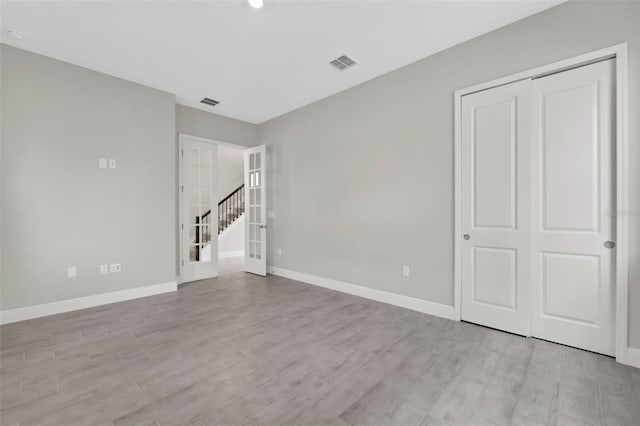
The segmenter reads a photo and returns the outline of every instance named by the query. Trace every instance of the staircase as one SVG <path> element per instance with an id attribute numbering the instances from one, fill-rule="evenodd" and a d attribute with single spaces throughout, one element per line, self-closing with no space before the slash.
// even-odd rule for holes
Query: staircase
<path id="1" fill-rule="evenodd" d="M 244 184 L 240 186 L 218 203 L 218 235 L 220 234 L 243 215 L 245 209 L 244 204 Z M 195 218 L 195 224 L 200 225 L 197 229 L 201 231 L 195 233 L 195 241 L 190 242 L 195 245 L 190 246 L 190 260 L 200 261 L 202 257 L 207 258 L 207 254 L 206 249 L 210 250 L 211 234 L 211 209 L 200 216 Z"/>
<path id="2" fill-rule="evenodd" d="M 218 203 L 218 234 L 220 234 L 233 223 L 243 214 L 245 209 L 244 196 L 244 184 L 241 185 L 231 193 Z"/>

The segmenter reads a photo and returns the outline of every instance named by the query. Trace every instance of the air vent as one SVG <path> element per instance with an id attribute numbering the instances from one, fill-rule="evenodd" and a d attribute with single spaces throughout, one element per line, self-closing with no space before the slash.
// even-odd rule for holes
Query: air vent
<path id="1" fill-rule="evenodd" d="M 330 64 L 340 70 L 343 70 L 353 66 L 357 63 L 356 62 L 352 60 L 352 59 L 345 55 L 342 56 L 330 62 Z"/>
<path id="2" fill-rule="evenodd" d="M 209 98 L 205 98 L 201 100 L 201 104 L 202 103 L 212 106 L 215 106 L 219 104 L 219 101 L 214 100 Z"/>

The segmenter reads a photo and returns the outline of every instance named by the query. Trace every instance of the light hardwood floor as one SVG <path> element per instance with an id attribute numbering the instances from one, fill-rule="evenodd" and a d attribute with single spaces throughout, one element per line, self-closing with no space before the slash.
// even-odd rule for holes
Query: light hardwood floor
<path id="1" fill-rule="evenodd" d="M 219 278 L 183 285 L 177 293 L 151 297 L 1 327 L 0 420 L 1 425 L 244 425 L 274 424 L 317 425 L 558 425 L 640 425 L 640 370 L 622 366 L 610 358 L 538 340 L 527 339 L 470 324 L 446 320 L 273 276 L 263 278 L 239 272 L 237 259 L 225 260 Z"/>

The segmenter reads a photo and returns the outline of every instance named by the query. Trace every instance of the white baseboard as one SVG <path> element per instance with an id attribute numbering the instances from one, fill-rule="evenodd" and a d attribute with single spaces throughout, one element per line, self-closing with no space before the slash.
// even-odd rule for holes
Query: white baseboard
<path id="1" fill-rule="evenodd" d="M 5 324 L 73 311 L 118 302 L 150 296 L 165 293 L 177 291 L 177 282 L 170 282 L 147 286 L 82 297 L 26 307 L 0 311 L 0 324 Z"/>
<path id="2" fill-rule="evenodd" d="M 397 306 L 432 315 L 448 319 L 454 319 L 454 311 L 453 306 L 446 305 L 406 296 L 370 288 L 358 285 L 339 281 L 280 268 L 279 267 L 269 266 L 267 271 L 272 274 L 314 285 L 361 297 Z"/>
<path id="3" fill-rule="evenodd" d="M 619 361 L 624 364 L 638 368 L 640 368 L 640 348 L 627 347 L 627 352 L 625 358 Z"/>
<path id="4" fill-rule="evenodd" d="M 224 258 L 233 257 L 244 256 L 244 250 L 240 250 L 236 251 L 221 252 L 218 254 L 218 258 L 220 259 Z"/>

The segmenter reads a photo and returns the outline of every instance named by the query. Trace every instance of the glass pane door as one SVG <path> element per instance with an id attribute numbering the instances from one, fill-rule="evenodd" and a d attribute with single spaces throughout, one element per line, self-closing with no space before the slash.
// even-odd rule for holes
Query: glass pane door
<path id="1" fill-rule="evenodd" d="M 255 273 L 261 275 L 266 275 L 266 196 L 265 163 L 266 147 L 263 145 L 245 151 L 245 210 L 246 214 L 245 225 L 245 271 Z"/>
<path id="2" fill-rule="evenodd" d="M 185 138 L 183 141 L 182 188 L 183 216 L 182 214 L 183 242 L 185 252 L 183 256 L 183 275 L 195 279 L 206 278 L 214 269 L 217 274 L 217 233 L 212 232 L 217 223 L 217 204 L 215 194 L 215 175 L 217 159 L 217 151 L 215 145 Z"/>

